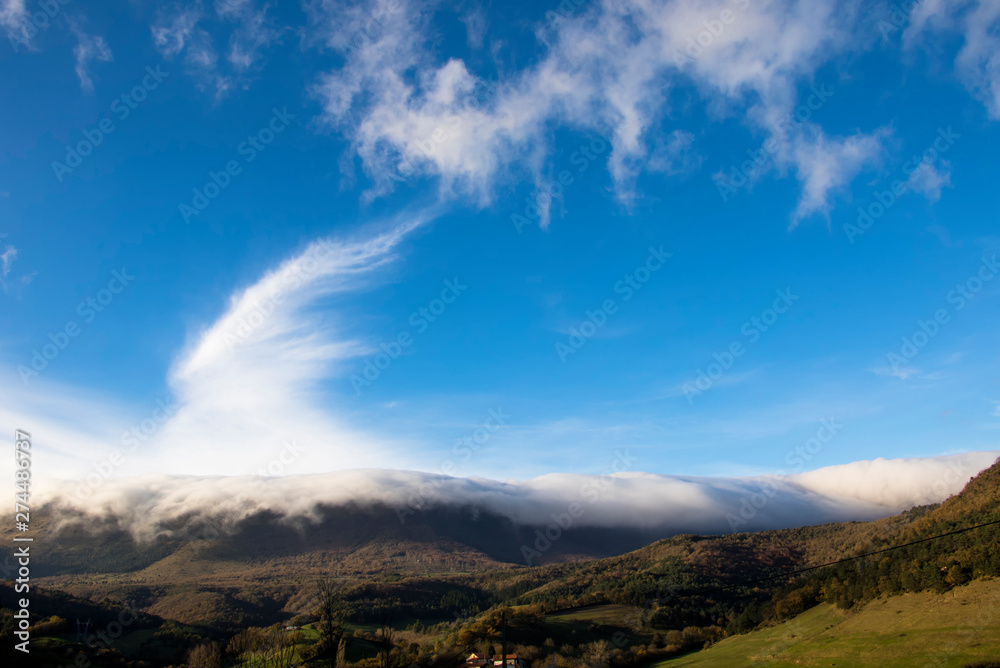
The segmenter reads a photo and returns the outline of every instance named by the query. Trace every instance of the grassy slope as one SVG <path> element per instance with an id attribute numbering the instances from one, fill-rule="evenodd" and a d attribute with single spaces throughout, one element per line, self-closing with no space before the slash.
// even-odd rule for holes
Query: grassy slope
<path id="1" fill-rule="evenodd" d="M 597 606 L 589 606 L 569 611 L 552 613 L 546 617 L 546 621 L 552 623 L 568 623 L 577 622 L 616 625 L 626 627 L 635 623 L 639 609 L 633 606 L 613 605 L 599 605 Z"/>
<path id="2" fill-rule="evenodd" d="M 855 613 L 845 613 L 828 604 L 821 604 L 778 626 L 728 638 L 703 651 L 656 664 L 663 668 L 695 667 L 700 668 L 765 665 L 775 668 L 798 666 L 879 666 L 887 668 L 933 665 L 937 668 L 960 667 L 976 661 L 1000 658 L 1000 580 L 979 580 L 944 594 L 920 593 L 876 599 Z"/>

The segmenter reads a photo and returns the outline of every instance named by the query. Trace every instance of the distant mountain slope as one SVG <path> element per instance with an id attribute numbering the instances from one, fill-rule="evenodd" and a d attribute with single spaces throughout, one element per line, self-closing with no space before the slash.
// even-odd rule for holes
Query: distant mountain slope
<path id="1" fill-rule="evenodd" d="M 925 506 L 874 522 L 856 522 L 724 536 L 679 536 L 658 542 L 625 555 L 581 563 L 553 565 L 534 570 L 478 575 L 481 587 L 516 603 L 538 603 L 560 607 L 609 603 L 646 607 L 651 622 L 665 628 L 716 625 L 734 630 L 747 630 L 766 620 L 787 618 L 825 600 L 846 607 L 882 594 L 924 591 L 943 591 L 973 579 L 1000 576 L 1000 524 L 812 571 L 798 578 L 776 577 L 796 570 L 899 545 L 1000 518 L 998 495 L 999 461 L 971 481 L 962 492 L 938 506 Z"/>
<path id="2" fill-rule="evenodd" d="M 824 591 L 825 598 L 846 607 L 881 595 L 929 590 L 942 592 L 975 579 L 1000 576 L 1000 524 L 995 524 L 951 535 L 945 535 L 966 528 L 1000 521 L 1000 461 L 971 479 L 960 493 L 931 508 L 913 521 L 872 540 L 861 552 L 871 552 L 939 536 L 945 537 L 925 541 L 851 563 L 842 564 L 818 571 L 804 580 L 803 587 Z"/>
<path id="3" fill-rule="evenodd" d="M 170 563 L 180 560 L 239 562 L 255 567 L 271 563 L 277 568 L 329 574 L 331 559 L 337 562 L 336 574 L 355 575 L 471 571 L 524 562 L 521 546 L 534 544 L 536 527 L 515 525 L 510 519 L 472 507 L 436 507 L 407 516 L 402 523 L 393 508 L 376 504 L 351 504 L 335 507 L 317 507 L 313 519 L 289 519 L 265 511 L 230 524 L 191 518 L 165 525 L 154 540 L 138 542 L 111 516 L 100 521 L 61 512 L 58 522 L 42 515 L 36 525 L 47 545 L 47 558 L 41 566 L 44 575 L 140 572 L 157 566 L 163 575 L 170 576 Z M 626 552 L 653 541 L 659 536 L 652 530 L 585 527 L 567 529 L 543 556 L 546 561 L 599 557 Z M 12 532 L 8 529 L 0 532 L 5 537 Z"/>
<path id="4" fill-rule="evenodd" d="M 741 583 L 771 577 L 998 517 L 999 463 L 974 478 L 961 493 L 936 506 L 923 506 L 883 519 L 719 536 L 684 535 L 655 541 L 656 535 L 635 529 L 570 528 L 543 542 L 544 527 L 517 526 L 510 520 L 475 508 L 433 507 L 401 518 L 388 506 L 356 505 L 318 509 L 318 521 L 307 523 L 260 512 L 225 528 L 190 518 L 173 526 L 175 534 L 139 544 L 112 520 L 99 525 L 38 526 L 49 542 L 46 559 L 39 564 L 42 584 L 90 597 L 130 598 L 168 618 L 195 623 L 234 625 L 289 616 L 306 610 L 310 585 L 319 574 L 342 577 L 356 613 L 372 615 L 391 600 L 411 615 L 444 618 L 481 610 L 498 603 L 538 603 L 550 608 L 610 603 L 645 607 L 652 622 L 663 628 L 715 625 L 745 630 L 768 618 L 792 615 L 823 599 L 846 606 L 880 593 L 945 588 L 1000 571 L 1000 541 L 994 527 L 811 573 L 793 583 L 786 577 L 741 587 Z M 550 564 L 531 568 L 524 565 L 525 547 Z M 197 596 L 203 606 L 182 606 L 184 596 Z"/>
<path id="5" fill-rule="evenodd" d="M 299 612 L 309 596 L 302 593 L 320 576 L 336 576 L 355 586 L 361 599 L 397 598 L 447 617 L 449 613 L 438 610 L 441 596 L 451 590 L 466 591 L 467 586 L 454 580 L 464 574 L 517 569 L 523 544 L 532 544 L 534 527 L 517 527 L 508 519 L 473 508 L 434 508 L 407 516 L 404 524 L 391 507 L 353 505 L 319 509 L 318 522 L 294 521 L 261 512 L 225 528 L 198 521 L 174 524 L 174 534 L 139 543 L 113 521 L 62 522 L 61 529 L 49 518 L 35 522 L 47 555 L 37 566 L 38 582 L 85 597 L 131 600 L 167 618 L 187 623 L 229 626 L 258 623 Z M 653 541 L 657 536 L 638 530 L 582 528 L 566 531 L 545 555 L 549 561 L 590 559 L 633 549 Z M 489 606 L 489 596 L 479 591 L 455 599 L 454 609 L 468 608 L 470 600 Z"/>

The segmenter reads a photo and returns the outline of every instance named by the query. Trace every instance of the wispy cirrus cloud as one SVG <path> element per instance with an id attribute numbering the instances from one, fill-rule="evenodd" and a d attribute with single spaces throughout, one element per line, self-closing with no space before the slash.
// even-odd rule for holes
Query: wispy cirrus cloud
<path id="1" fill-rule="evenodd" d="M 150 416 L 142 412 L 129 418 L 130 410 L 114 400 L 89 401 L 83 392 L 43 382 L 32 388 L 2 395 L 4 425 L 40 431 L 40 443 L 60 454 L 53 458 L 51 473 L 65 477 L 84 477 L 113 451 L 134 451 L 116 473 L 237 474 L 255 473 L 291 443 L 306 454 L 286 472 L 330 470 L 410 461 L 404 451 L 389 441 L 353 428 L 322 390 L 321 383 L 337 373 L 336 364 L 371 351 L 368 343 L 350 338 L 344 333 L 349 324 L 337 310 L 317 310 L 316 301 L 363 290 L 382 282 L 377 273 L 393 263 L 406 236 L 432 219 L 429 212 L 416 212 L 374 226 L 379 232 L 350 239 L 319 239 L 245 288 L 235 291 L 220 317 L 193 337 L 190 344 L 177 357 L 166 380 L 173 398 L 168 417 L 158 416 L 143 429 L 142 448 L 130 448 L 129 428 Z M 74 407 L 71 412 L 51 409 L 61 405 Z"/>
<path id="2" fill-rule="evenodd" d="M 253 0 L 217 0 L 211 10 L 206 10 L 201 3 L 185 6 L 172 5 L 159 10 L 151 31 L 154 44 L 164 58 L 171 59 L 181 57 L 189 74 L 195 79 L 199 88 L 213 92 L 216 100 L 221 99 L 236 87 L 246 82 L 247 75 L 261 63 L 263 50 L 279 39 L 285 30 L 268 16 L 269 5 L 258 6 Z M 228 33 L 228 46 L 224 61 L 220 58 L 213 39 L 213 33 Z"/>
<path id="3" fill-rule="evenodd" d="M 247 72 L 259 62 L 262 50 L 280 38 L 283 32 L 268 15 L 268 5 L 258 8 L 252 0 L 216 0 L 215 9 L 218 16 L 235 25 L 229 41 L 228 61 L 239 72 Z"/>
<path id="4" fill-rule="evenodd" d="M 27 18 L 28 14 L 24 0 L 0 0 L 0 25 L 7 31 L 9 35 L 19 31 L 23 23 Z"/>
<path id="5" fill-rule="evenodd" d="M 163 464 L 179 472 L 190 472 L 190 465 L 170 465 L 174 448 L 196 434 L 212 445 L 206 461 L 200 461 L 196 470 L 226 472 L 247 452 L 277 452 L 284 441 L 295 438 L 310 449 L 309 464 L 323 469 L 370 465 L 380 449 L 374 439 L 355 431 L 336 417 L 337 410 L 320 407 L 318 385 L 338 363 L 369 351 L 364 342 L 342 338 L 346 323 L 338 321 L 336 313 L 317 313 L 311 306 L 322 297 L 359 290 L 375 279 L 374 272 L 393 261 L 399 244 L 412 230 L 428 221 L 427 214 L 416 214 L 371 237 L 353 241 L 318 240 L 310 245 L 303 253 L 282 263 L 254 284 L 232 296 L 228 309 L 177 361 L 168 379 L 180 407 L 156 437 L 165 449 Z"/>
<path id="6" fill-rule="evenodd" d="M 0 281 L 3 285 L 5 292 L 7 289 L 7 278 L 11 271 L 13 263 L 17 256 L 18 252 L 15 246 L 5 245 L 0 256 Z"/>
<path id="7" fill-rule="evenodd" d="M 198 26 L 203 16 L 203 10 L 199 4 L 181 8 L 176 6 L 159 9 L 157 21 L 150 27 L 154 45 L 163 57 L 168 60 L 183 56 L 183 61 L 189 74 L 196 78 L 198 87 L 204 90 L 213 90 L 216 101 L 224 96 L 232 86 L 230 78 L 218 72 L 218 56 L 208 31 Z"/>
<path id="8" fill-rule="evenodd" d="M 89 35 L 77 28 L 73 28 L 77 39 L 77 45 L 74 49 L 75 65 L 75 71 L 79 79 L 81 87 L 85 92 L 92 92 L 94 88 L 90 73 L 90 64 L 95 61 L 100 62 L 110 62 L 114 59 L 111 50 L 102 36 Z"/>
<path id="9" fill-rule="evenodd" d="M 9 289 L 12 284 L 19 289 L 30 284 L 38 272 L 34 271 L 22 274 L 15 279 L 11 277 L 14 263 L 19 253 L 18 249 L 12 245 L 7 244 L 0 247 L 3 250 L 0 253 L 0 284 L 5 294 L 9 292 Z M 0 239 L 6 238 L 6 234 L 0 233 Z"/>
<path id="10" fill-rule="evenodd" d="M 903 36 L 903 44 L 910 49 L 920 48 L 927 40 L 958 32 L 963 38 L 963 44 L 956 57 L 954 64 L 956 73 L 965 86 L 984 103 L 991 117 L 995 120 L 1000 119 L 1000 5 L 994 0 L 922 0 L 913 6 L 910 15 L 910 22 Z"/>

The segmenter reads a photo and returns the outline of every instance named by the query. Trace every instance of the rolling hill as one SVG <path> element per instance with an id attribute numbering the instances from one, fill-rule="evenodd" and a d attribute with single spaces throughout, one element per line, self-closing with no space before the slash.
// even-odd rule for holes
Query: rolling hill
<path id="1" fill-rule="evenodd" d="M 38 584 L 92 601 L 125 601 L 149 614 L 210 634 L 224 635 L 246 626 L 283 622 L 314 609 L 313 586 L 318 575 L 334 575 L 359 629 L 389 614 L 407 631 L 413 655 L 427 657 L 427 646 L 458 654 L 495 633 L 499 610 L 509 610 L 524 653 L 582 658 L 583 646 L 619 636 L 625 645 L 616 654 L 625 666 L 683 653 L 722 640 L 703 657 L 726 656 L 727 647 L 751 657 L 778 624 L 801 624 L 835 661 L 855 661 L 844 647 L 902 643 L 878 636 L 858 641 L 866 627 L 950 641 L 962 615 L 934 630 L 934 614 L 922 616 L 904 601 L 932 602 L 944 618 L 952 608 L 974 613 L 992 601 L 990 578 L 1000 576 L 1000 524 L 936 538 L 966 527 L 1000 521 L 1000 461 L 971 480 L 962 492 L 937 505 L 917 507 L 886 519 L 717 536 L 679 535 L 640 545 L 648 538 L 635 531 L 576 530 L 553 542 L 548 564 L 530 567 L 517 561 L 533 530 L 471 508 L 430 510 L 401 524 L 390 508 L 357 506 L 326 509 L 319 523 L 298 524 L 259 514 L 215 535 L 190 541 L 166 535 L 142 544 L 111 522 L 98 526 L 67 523 L 55 533 Z M 805 655 L 826 656 L 802 634 L 774 657 L 802 662 Z M 996 650 L 995 637 L 983 634 L 984 655 Z M 898 599 L 902 608 L 896 621 L 884 606 Z M 963 650 L 962 661 L 982 654 Z"/>

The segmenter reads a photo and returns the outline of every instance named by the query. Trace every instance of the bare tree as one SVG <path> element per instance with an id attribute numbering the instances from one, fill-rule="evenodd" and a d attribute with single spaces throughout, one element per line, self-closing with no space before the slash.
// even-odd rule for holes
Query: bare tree
<path id="1" fill-rule="evenodd" d="M 203 643 L 191 649 L 188 654 L 187 661 L 189 668 L 220 668 L 221 664 L 221 651 L 219 645 L 215 643 Z"/>
<path id="2" fill-rule="evenodd" d="M 392 626 L 392 616 L 390 612 L 384 611 L 380 616 L 380 625 L 376 635 L 376 643 L 378 647 L 378 654 L 382 668 L 392 668 L 392 651 L 395 646 L 395 630 Z"/>
<path id="3" fill-rule="evenodd" d="M 251 627 L 243 630 L 232 638 L 226 650 L 235 657 L 241 666 L 245 668 L 286 668 L 291 665 L 294 659 L 296 642 L 302 634 L 289 634 L 283 631 L 279 624 L 268 628 Z"/>
<path id="4" fill-rule="evenodd" d="M 588 668 L 607 668 L 611 662 L 616 653 L 612 645 L 605 640 L 588 643 L 584 648 L 582 659 L 582 665 Z"/>
<path id="5" fill-rule="evenodd" d="M 318 595 L 319 601 L 316 613 L 320 620 L 319 627 L 321 648 L 329 659 L 330 668 L 336 668 L 338 661 L 338 655 L 345 633 L 346 610 L 340 592 L 340 587 L 331 579 L 324 577 L 318 581 Z"/>

